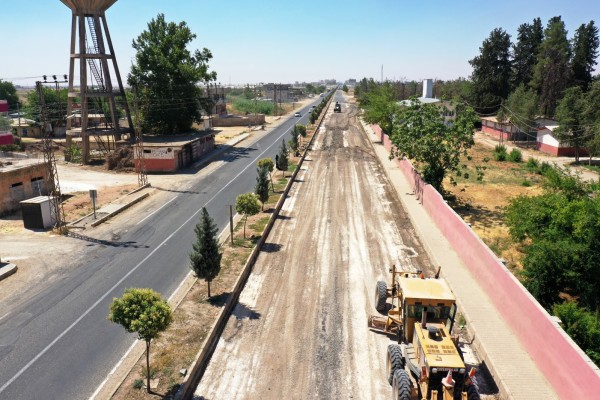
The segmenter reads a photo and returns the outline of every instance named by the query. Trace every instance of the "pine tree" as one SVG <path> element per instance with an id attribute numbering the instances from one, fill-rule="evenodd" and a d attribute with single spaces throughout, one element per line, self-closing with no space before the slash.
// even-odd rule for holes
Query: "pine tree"
<path id="1" fill-rule="evenodd" d="M 276 157 L 276 168 L 281 171 L 282 171 L 283 176 L 285 176 L 285 171 L 287 171 L 289 162 L 288 159 L 288 150 L 284 140 L 282 138 L 282 144 L 279 151 L 278 155 Z"/>
<path id="2" fill-rule="evenodd" d="M 222 255 L 218 241 L 218 229 L 204 206 L 201 211 L 200 222 L 193 228 L 197 239 L 193 246 L 193 252 L 190 254 L 191 268 L 199 279 L 204 279 L 208 285 L 208 297 L 211 298 L 210 283 L 220 273 Z"/>
<path id="3" fill-rule="evenodd" d="M 533 76 L 533 71 L 536 64 L 540 46 L 543 40 L 543 26 L 540 18 L 535 18 L 532 24 L 525 23 L 519 26 L 518 30 L 517 43 L 513 45 L 512 78 L 512 88 L 517 88 L 520 84 L 529 85 Z"/>
<path id="4" fill-rule="evenodd" d="M 508 113 L 509 119 L 511 116 L 511 123 L 519 128 L 523 132 L 527 133 L 535 127 L 534 119 L 537 114 L 538 106 L 537 102 L 538 102 L 537 94 L 531 89 L 526 88 L 525 84 L 521 84 L 511 93 L 505 104 L 505 109 Z"/>
<path id="5" fill-rule="evenodd" d="M 290 149 L 291 149 L 296 155 L 299 147 L 299 137 L 300 133 L 298 130 L 297 126 L 294 126 L 291 131 L 291 138 L 289 142 Z"/>
<path id="6" fill-rule="evenodd" d="M 585 91 L 587 91 L 592 81 L 592 73 L 596 64 L 596 59 L 598 55 L 599 42 L 598 29 L 594 24 L 594 21 L 590 21 L 587 25 L 583 23 L 576 31 L 573 41 L 573 49 L 572 70 L 574 83 L 580 87 Z"/>
<path id="7" fill-rule="evenodd" d="M 510 35 L 500 28 L 496 28 L 491 32 L 489 37 L 485 39 L 480 49 L 480 55 L 469 61 L 473 68 L 473 72 L 471 76 L 474 84 L 473 102 L 479 111 L 488 113 L 497 110 L 502 100 L 507 98 L 510 91 L 511 68 L 510 51 Z"/>
<path id="8" fill-rule="evenodd" d="M 560 16 L 550 19 L 544 33 L 544 39 L 540 47 L 538 58 L 534 71 L 534 76 L 532 81 L 532 85 L 538 93 L 539 99 L 540 111 L 545 115 L 549 117 L 553 117 L 557 105 L 565 90 L 569 85 L 571 78 L 571 69 L 569 63 L 571 50 L 569 42 L 567 38 L 567 32 L 565 25 Z"/>
<path id="9" fill-rule="evenodd" d="M 264 166 L 262 168 L 258 168 L 257 171 L 258 174 L 256 180 L 255 193 L 258 197 L 261 202 L 261 210 L 264 210 L 264 204 L 269 198 L 269 180 L 268 176 L 269 172 L 268 167 Z"/>
<path id="10" fill-rule="evenodd" d="M 581 128 L 583 115 L 584 103 L 584 95 L 580 87 L 576 86 L 566 89 L 564 95 L 560 101 L 556 109 L 556 116 L 559 126 L 554 133 L 560 141 L 566 143 L 575 148 L 575 161 L 579 163 L 579 150 L 585 143 L 584 132 Z"/>
<path id="11" fill-rule="evenodd" d="M 582 122 L 584 131 L 588 142 L 585 146 L 589 151 L 591 147 L 594 147 L 594 155 L 600 155 L 600 107 L 597 106 L 600 104 L 600 80 L 596 79 L 591 85 L 587 93 L 585 93 L 582 112 Z M 590 150 L 590 158 L 592 154 Z"/>

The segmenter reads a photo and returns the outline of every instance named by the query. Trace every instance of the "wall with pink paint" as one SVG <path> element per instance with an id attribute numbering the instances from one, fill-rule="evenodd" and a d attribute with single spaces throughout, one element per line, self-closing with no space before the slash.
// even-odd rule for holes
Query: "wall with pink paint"
<path id="1" fill-rule="evenodd" d="M 513 275 L 471 229 L 458 214 L 447 205 L 441 195 L 429 185 L 424 183 L 409 161 L 394 159 L 415 190 L 415 195 L 474 277 L 490 297 L 498 311 L 517 335 L 522 344 L 559 396 L 564 399 L 585 399 L 600 398 L 600 377 L 581 354 L 581 350 L 565 336 L 563 332 L 555 326 L 548 314 Z M 382 142 L 386 149 L 390 149 L 392 145 L 388 137 L 384 135 Z M 381 134 L 379 127 L 374 126 L 375 133 Z"/>

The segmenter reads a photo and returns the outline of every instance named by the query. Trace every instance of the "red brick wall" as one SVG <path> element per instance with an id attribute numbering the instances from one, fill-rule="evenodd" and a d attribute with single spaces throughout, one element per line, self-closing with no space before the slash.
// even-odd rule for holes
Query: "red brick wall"
<path id="1" fill-rule="evenodd" d="M 482 128 L 482 132 L 483 132 L 492 136 L 498 139 L 502 137 L 504 140 L 508 140 L 512 137 L 509 133 L 505 132 L 483 125 Z"/>
<path id="2" fill-rule="evenodd" d="M 145 159 L 145 165 L 146 171 L 151 172 L 173 172 L 177 170 L 177 157 L 172 159 Z M 138 160 L 134 160 L 135 167 L 137 170 L 139 163 L 138 165 Z"/>
<path id="3" fill-rule="evenodd" d="M 14 140 L 14 138 L 12 134 L 10 133 L 1 133 L 0 136 L 0 145 L 8 145 L 13 144 Z"/>
<path id="4" fill-rule="evenodd" d="M 575 148 L 571 147 L 557 147 L 546 144 L 540 142 L 536 142 L 536 149 L 544 153 L 556 156 L 563 157 L 575 157 L 576 153 Z M 579 156 L 587 156 L 588 154 L 587 149 L 579 148 Z"/>

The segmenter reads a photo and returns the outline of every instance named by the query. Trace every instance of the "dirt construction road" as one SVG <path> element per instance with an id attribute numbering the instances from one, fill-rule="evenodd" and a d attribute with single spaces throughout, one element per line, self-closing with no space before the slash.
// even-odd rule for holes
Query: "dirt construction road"
<path id="1" fill-rule="evenodd" d="M 355 106 L 343 103 L 341 95 L 337 93 L 343 113 L 334 114 L 331 107 L 325 119 L 325 128 L 321 130 L 258 260 L 202 380 L 196 390 L 196 399 L 300 399 L 308 398 L 331 399 L 382 399 L 392 394 L 384 375 L 387 344 L 392 343 L 389 337 L 368 331 L 367 315 L 375 313 L 373 301 L 375 284 L 378 279 L 388 280 L 387 268 L 395 262 L 408 270 L 422 269 L 432 272 L 432 267 L 410 223 L 363 133 L 359 132 Z"/>

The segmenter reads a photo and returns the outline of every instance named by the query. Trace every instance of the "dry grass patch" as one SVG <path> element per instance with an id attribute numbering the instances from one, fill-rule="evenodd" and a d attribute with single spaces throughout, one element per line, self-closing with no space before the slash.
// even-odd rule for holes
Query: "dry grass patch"
<path id="1" fill-rule="evenodd" d="M 515 163 L 507 161 L 501 162 L 493 161 L 493 149 L 481 144 L 477 144 L 470 150 L 471 160 L 463 158 L 462 163 L 467 166 L 470 178 L 466 180 L 462 177 L 455 178 L 457 182 L 457 186 L 452 186 L 449 179 L 444 180 L 444 188 L 454 200 L 448 201 L 454 209 L 472 228 L 477 234 L 498 256 L 506 261 L 506 265 L 511 269 L 520 269 L 523 255 L 519 250 L 518 244 L 512 242 L 503 217 L 503 210 L 508 204 L 511 198 L 521 195 L 534 196 L 542 193 L 541 183 L 544 178 L 526 170 L 523 163 Z M 485 166 L 483 181 L 475 181 L 475 166 Z"/>

